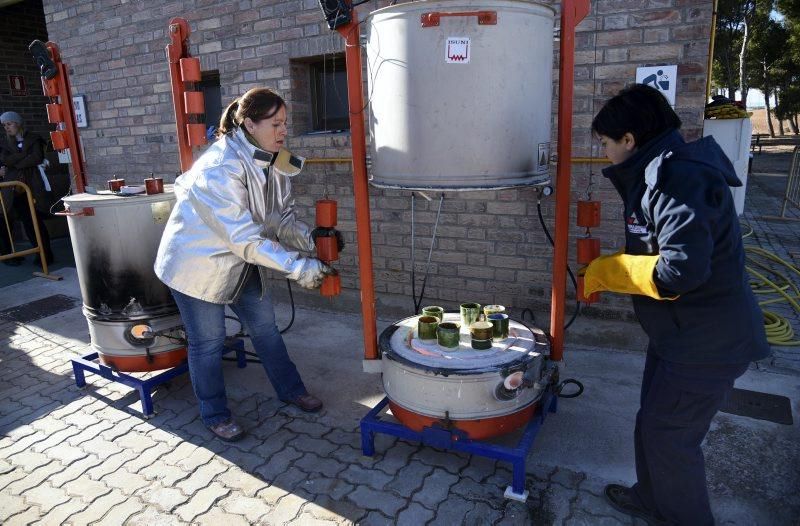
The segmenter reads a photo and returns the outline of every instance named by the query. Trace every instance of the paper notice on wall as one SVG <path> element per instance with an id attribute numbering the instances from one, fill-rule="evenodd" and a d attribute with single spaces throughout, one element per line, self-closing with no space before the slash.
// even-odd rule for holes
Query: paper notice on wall
<path id="1" fill-rule="evenodd" d="M 470 38 L 466 37 L 448 37 L 445 44 L 445 57 L 446 63 L 451 63 L 466 64 L 470 62 Z"/>

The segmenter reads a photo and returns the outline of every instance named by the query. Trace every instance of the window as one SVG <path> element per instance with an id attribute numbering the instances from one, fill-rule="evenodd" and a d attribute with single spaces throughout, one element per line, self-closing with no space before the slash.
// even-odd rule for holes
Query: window
<path id="1" fill-rule="evenodd" d="M 199 88 L 203 93 L 205 108 L 204 122 L 206 126 L 206 136 L 209 141 L 213 140 L 214 134 L 218 128 L 223 109 L 222 104 L 219 71 L 203 72 Z"/>
<path id="2" fill-rule="evenodd" d="M 342 54 L 326 56 L 309 63 L 310 81 L 311 125 L 314 132 L 330 131 L 339 131 L 349 129 L 349 118 L 347 94 L 347 79 L 344 58 Z"/>

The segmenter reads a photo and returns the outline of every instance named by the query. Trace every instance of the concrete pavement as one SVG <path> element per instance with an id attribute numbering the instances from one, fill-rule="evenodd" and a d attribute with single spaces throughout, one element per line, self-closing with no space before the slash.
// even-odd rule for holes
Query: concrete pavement
<path id="1" fill-rule="evenodd" d="M 231 409 L 251 432 L 245 440 L 231 445 L 212 439 L 200 422 L 188 377 L 181 377 L 155 393 L 156 417 L 143 420 L 138 400 L 131 390 L 91 375 L 85 391 L 74 387 L 69 358 L 88 352 L 88 332 L 80 308 L 78 281 L 73 269 L 61 269 L 63 282 L 28 281 L 2 289 L 0 310 L 57 294 L 75 299 L 74 306 L 52 316 L 23 324 L 5 320 L 0 327 L 4 381 L 0 394 L 0 520 L 4 524 L 213 524 L 443 524 L 636 524 L 608 507 L 601 497 L 604 484 L 634 480 L 632 435 L 643 357 L 641 352 L 572 344 L 567 347 L 567 375 L 582 380 L 587 390 L 581 398 L 560 401 L 559 411 L 547 420 L 529 457 L 527 487 L 532 493 L 526 504 L 504 500 L 502 493 L 512 478 L 507 464 L 378 436 L 374 458 L 363 457 L 360 451 L 359 420 L 382 396 L 379 377 L 360 372 L 361 346 L 359 315 L 298 308 L 295 327 L 284 336 L 309 388 L 327 403 L 320 415 L 307 415 L 278 401 L 257 363 L 242 370 L 225 363 Z M 787 426 L 725 414 L 715 417 L 706 448 L 712 503 L 720 524 L 792 524 L 800 514 L 798 404 L 800 388 L 796 371 L 765 365 L 747 372 L 737 386 L 789 396 L 793 400 L 794 426 Z M 636 326 L 580 319 L 573 328 L 576 335 L 637 331 Z M 279 306 L 283 323 L 288 319 L 288 306 Z"/>

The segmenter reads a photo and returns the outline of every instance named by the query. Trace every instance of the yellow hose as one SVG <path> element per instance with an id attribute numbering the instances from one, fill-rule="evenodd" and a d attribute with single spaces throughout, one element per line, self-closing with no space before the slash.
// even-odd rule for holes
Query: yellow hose
<path id="1" fill-rule="evenodd" d="M 784 275 L 762 262 L 753 258 L 758 256 L 785 267 L 798 276 L 800 276 L 800 269 L 790 263 L 783 260 L 774 254 L 758 247 L 745 247 L 748 264 L 746 268 L 751 277 L 751 286 L 756 294 L 777 293 L 780 297 L 758 302 L 762 309 L 768 342 L 772 345 L 781 346 L 800 346 L 800 340 L 794 339 L 794 331 L 791 325 L 786 319 L 771 311 L 763 309 L 764 305 L 785 301 L 793 307 L 796 313 L 800 313 L 800 291 L 797 285 Z M 773 274 L 773 280 L 766 276 L 766 272 Z M 753 268 L 758 266 L 763 272 Z M 793 294 L 787 292 L 790 288 Z"/>

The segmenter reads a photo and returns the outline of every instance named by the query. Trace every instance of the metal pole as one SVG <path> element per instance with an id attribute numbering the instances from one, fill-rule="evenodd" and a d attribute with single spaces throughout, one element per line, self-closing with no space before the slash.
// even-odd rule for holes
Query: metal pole
<path id="1" fill-rule="evenodd" d="M 369 194 L 366 165 L 366 142 L 363 109 L 364 105 L 361 50 L 359 40 L 359 28 L 357 12 L 353 11 L 351 22 L 337 29 L 345 40 L 346 49 L 345 53 L 347 74 L 349 113 L 353 159 L 353 177 L 358 249 L 359 272 L 361 293 L 362 319 L 364 342 L 364 355 L 366 360 L 378 360 L 377 334 L 374 289 Z"/>
<path id="2" fill-rule="evenodd" d="M 561 361 L 563 356 L 565 299 L 566 287 L 566 271 L 568 256 L 568 246 L 571 166 L 573 99 L 575 28 L 588 14 L 590 10 L 589 0 L 563 0 L 561 8 L 559 67 L 558 142 L 558 160 L 555 190 L 556 196 L 554 245 L 551 303 L 550 334 L 552 338 L 551 357 L 552 361 Z"/>

